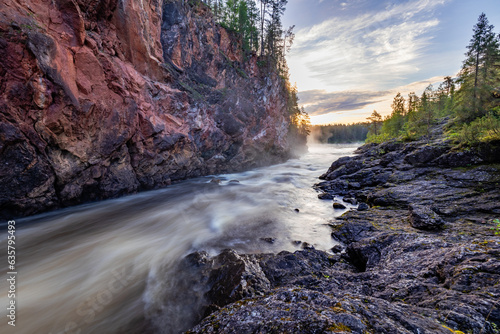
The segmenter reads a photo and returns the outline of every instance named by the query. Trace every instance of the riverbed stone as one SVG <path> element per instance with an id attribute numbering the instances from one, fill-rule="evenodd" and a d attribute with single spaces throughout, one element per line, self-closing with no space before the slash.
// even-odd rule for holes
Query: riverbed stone
<path id="1" fill-rule="evenodd" d="M 360 203 L 357 208 L 358 211 L 365 211 L 369 209 L 369 208 L 368 204 L 364 203 Z"/>
<path id="2" fill-rule="evenodd" d="M 273 244 L 276 240 L 276 238 L 268 237 L 263 237 L 265 238 L 261 238 L 259 239 L 268 243 Z"/>
<path id="3" fill-rule="evenodd" d="M 305 242 L 303 242 L 302 245 L 302 249 L 309 250 L 314 250 L 315 248 L 312 244 Z"/>
<path id="4" fill-rule="evenodd" d="M 333 208 L 336 209 L 346 209 L 346 206 L 341 203 L 337 202 L 334 202 L 333 204 Z"/>
<path id="5" fill-rule="evenodd" d="M 325 192 L 318 194 L 318 198 L 324 200 L 332 200 L 334 199 L 334 195 L 326 192 Z"/>
<path id="6" fill-rule="evenodd" d="M 344 200 L 343 201 L 350 204 L 355 205 L 357 205 L 358 202 L 357 201 L 355 198 L 347 197 L 342 199 Z"/>

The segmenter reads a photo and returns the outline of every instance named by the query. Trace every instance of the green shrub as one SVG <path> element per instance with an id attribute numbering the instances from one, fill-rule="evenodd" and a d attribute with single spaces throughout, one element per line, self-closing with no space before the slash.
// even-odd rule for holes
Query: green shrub
<path id="1" fill-rule="evenodd" d="M 473 121 L 468 124 L 463 124 L 456 132 L 449 135 L 449 137 L 455 139 L 460 143 L 466 145 L 472 145 L 477 144 L 481 142 L 487 142 L 495 140 L 500 140 L 500 118 L 492 113 L 487 114 L 489 115 L 484 116 Z"/>
<path id="2" fill-rule="evenodd" d="M 388 141 L 389 140 L 394 138 L 394 137 L 387 133 L 382 133 L 378 135 L 375 135 L 371 133 L 369 133 L 366 140 L 366 143 L 377 143 L 377 144 Z"/>
<path id="3" fill-rule="evenodd" d="M 497 219 L 493 220 L 493 223 L 496 224 L 496 227 L 489 228 L 495 232 L 495 235 L 500 235 L 500 219 Z"/>

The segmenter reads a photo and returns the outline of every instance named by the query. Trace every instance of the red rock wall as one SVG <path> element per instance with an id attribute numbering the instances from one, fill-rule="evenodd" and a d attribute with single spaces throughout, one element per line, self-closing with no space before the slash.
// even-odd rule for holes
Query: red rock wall
<path id="1" fill-rule="evenodd" d="M 221 172 L 234 171 L 284 160 L 288 157 L 286 98 L 282 81 L 276 74 L 266 73 L 258 67 L 256 56 L 244 57 L 236 40 L 222 28 L 215 24 L 208 10 L 204 6 L 191 7 L 182 1 L 154 0 L 0 0 L 0 214 L 10 216 L 27 215 L 54 208 L 166 186 L 175 180 Z"/>

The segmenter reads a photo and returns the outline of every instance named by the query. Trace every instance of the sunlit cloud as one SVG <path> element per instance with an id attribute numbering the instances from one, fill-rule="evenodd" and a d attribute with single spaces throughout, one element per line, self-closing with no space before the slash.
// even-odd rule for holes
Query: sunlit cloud
<path id="1" fill-rule="evenodd" d="M 376 110 L 383 116 L 388 116 L 391 112 L 391 104 L 397 93 L 401 93 L 404 98 L 408 98 L 408 94 L 413 93 L 421 95 L 425 89 L 431 84 L 437 87 L 445 78 L 441 76 L 437 76 L 414 82 L 390 89 L 386 91 L 348 91 L 328 92 L 320 90 L 312 90 L 299 93 L 300 101 L 301 104 L 311 116 L 311 124 L 343 123 L 364 122 L 371 113 Z"/>
<path id="2" fill-rule="evenodd" d="M 289 58 L 292 75 L 300 77 L 299 86 L 300 90 L 325 89 L 330 91 L 351 90 L 384 90 L 402 84 L 406 76 L 419 72 L 421 65 L 420 60 L 432 38 L 431 32 L 440 22 L 432 16 L 433 10 L 451 0 L 420 0 L 393 4 L 387 6 L 381 10 L 373 12 L 367 11 L 356 16 L 347 18 L 335 17 L 299 31 L 296 35 L 294 48 Z"/>
<path id="3" fill-rule="evenodd" d="M 322 90 L 311 90 L 307 91 L 299 92 L 300 101 L 301 105 L 305 107 L 311 116 L 321 115 L 336 112 L 354 110 L 360 109 L 381 101 L 380 98 L 386 96 L 387 92 L 348 91 L 338 92 L 329 92 Z"/>

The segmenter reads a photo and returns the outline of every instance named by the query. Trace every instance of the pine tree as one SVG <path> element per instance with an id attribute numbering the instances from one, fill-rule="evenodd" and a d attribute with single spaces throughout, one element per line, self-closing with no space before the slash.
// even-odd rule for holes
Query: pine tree
<path id="1" fill-rule="evenodd" d="M 371 122 L 371 130 L 373 130 L 372 132 L 375 136 L 379 134 L 379 129 L 382 122 L 382 116 L 375 110 L 374 110 L 370 117 L 366 118 Z"/>
<path id="2" fill-rule="evenodd" d="M 242 41 L 243 51 L 249 51 L 251 47 L 250 36 L 251 31 L 250 20 L 248 10 L 248 6 L 246 1 L 239 1 L 238 6 L 238 31 L 241 37 Z"/>
<path id="3" fill-rule="evenodd" d="M 268 5 L 271 0 L 259 0 L 260 2 L 260 22 L 261 26 L 260 31 L 261 41 L 260 45 L 261 57 L 262 55 L 263 57 L 265 48 L 264 47 L 264 35 L 265 37 L 264 31 L 265 21 L 266 23 L 267 7 Z"/>
<path id="4" fill-rule="evenodd" d="M 493 87 L 498 81 L 499 77 L 497 67 L 495 66 L 499 56 L 499 37 L 493 32 L 494 26 L 489 24 L 486 14 L 482 13 L 473 29 L 473 36 L 467 48 L 466 58 L 459 76 L 461 103 L 462 107 L 459 111 L 459 118 L 463 121 L 470 121 L 477 117 L 483 116 L 486 112 L 488 99 L 491 95 Z"/>
<path id="5" fill-rule="evenodd" d="M 382 131 L 388 134 L 393 137 L 398 136 L 403 128 L 405 120 L 404 115 L 405 117 L 405 99 L 399 92 L 395 97 L 391 105 L 392 109 L 392 113 L 390 117 L 384 121 Z"/>
<path id="6" fill-rule="evenodd" d="M 419 102 L 419 97 L 414 93 L 416 92 L 410 92 L 408 95 L 408 103 L 407 101 L 408 106 L 407 111 L 407 115 L 410 115 L 417 111 L 418 104 Z"/>
<path id="7" fill-rule="evenodd" d="M 396 96 L 394 99 L 392 104 L 391 105 L 393 115 L 399 115 L 404 116 L 405 114 L 405 100 L 403 96 L 399 93 L 398 92 Z"/>
<path id="8" fill-rule="evenodd" d="M 283 44 L 283 30 L 282 25 L 281 18 L 284 13 L 288 0 L 270 0 L 269 3 L 271 11 L 269 20 L 267 22 L 267 35 L 266 37 L 267 43 L 266 47 L 269 55 L 278 63 L 281 55 L 281 48 L 278 47 Z"/>
<path id="9" fill-rule="evenodd" d="M 250 23 L 250 29 L 249 33 L 251 50 L 258 50 L 259 40 L 259 31 L 258 27 L 259 19 L 259 11 L 256 4 L 255 0 L 247 0 L 248 11 L 248 15 Z"/>
<path id="10" fill-rule="evenodd" d="M 222 10 L 222 20 L 221 22 L 222 26 L 229 30 L 234 32 L 238 32 L 239 24 L 239 0 L 226 0 L 225 6 L 220 8 L 224 10 Z"/>
<path id="11" fill-rule="evenodd" d="M 433 86 L 429 85 L 424 91 L 421 98 L 420 109 L 420 113 L 424 130 L 427 138 L 430 138 L 430 127 L 433 122 L 434 118 L 433 106 L 432 102 L 433 98 Z"/>

